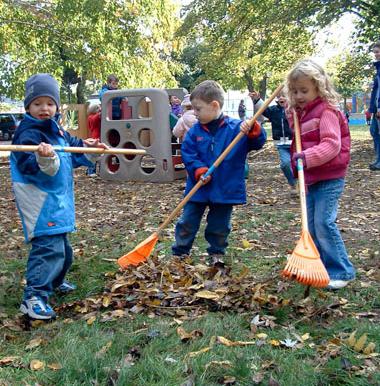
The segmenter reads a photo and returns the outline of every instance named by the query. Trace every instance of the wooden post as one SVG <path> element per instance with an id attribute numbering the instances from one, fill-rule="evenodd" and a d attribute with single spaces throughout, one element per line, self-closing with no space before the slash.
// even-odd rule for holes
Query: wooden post
<path id="1" fill-rule="evenodd" d="M 75 136 L 79 138 L 85 139 L 89 137 L 88 129 L 87 124 L 87 105 L 83 104 L 65 104 L 61 106 L 62 118 L 62 125 L 70 134 Z"/>

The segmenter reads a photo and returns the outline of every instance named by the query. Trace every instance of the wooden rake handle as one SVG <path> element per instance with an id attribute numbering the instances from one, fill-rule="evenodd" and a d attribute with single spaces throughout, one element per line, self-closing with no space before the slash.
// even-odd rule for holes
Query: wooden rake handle
<path id="1" fill-rule="evenodd" d="M 297 159 L 297 166 L 299 185 L 299 192 L 301 208 L 301 216 L 302 230 L 309 232 L 308 231 L 307 207 L 306 200 L 306 196 L 305 183 L 303 162 L 302 159 Z M 295 132 L 296 151 L 298 153 L 302 152 L 301 133 L 298 117 L 296 112 L 294 109 L 293 113 L 293 117 Z"/>
<path id="2" fill-rule="evenodd" d="M 71 147 L 57 146 L 53 146 L 54 151 L 59 152 L 79 153 L 94 154 L 117 154 L 140 155 L 145 155 L 147 151 L 140 149 L 133 149 L 113 148 L 105 149 L 101 148 L 87 147 Z M 39 146 L 35 145 L 0 145 L 0 151 L 23 152 L 36 152 Z"/>
<path id="3" fill-rule="evenodd" d="M 175 218 L 180 211 L 203 184 L 203 180 L 201 178 L 197 183 L 183 199 L 168 217 L 158 228 L 157 233 L 158 234 Z M 240 140 L 246 134 L 240 132 L 222 153 L 204 175 L 203 178 L 205 178 L 212 174 L 214 170 L 218 167 L 232 149 Z M 254 115 L 251 119 L 247 121 L 248 124 L 251 128 L 257 119 L 265 110 L 274 99 L 280 92 L 284 86 L 282 83 L 263 104 Z"/>

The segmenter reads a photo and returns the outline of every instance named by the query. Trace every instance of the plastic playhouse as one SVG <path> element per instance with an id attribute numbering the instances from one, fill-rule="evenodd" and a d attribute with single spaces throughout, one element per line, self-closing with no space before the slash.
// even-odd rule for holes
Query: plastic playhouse
<path id="1" fill-rule="evenodd" d="M 101 141 L 112 147 L 134 149 L 146 149 L 147 155 L 128 155 L 124 156 L 114 155 L 102 156 L 100 168 L 100 176 L 105 180 L 124 181 L 169 182 L 179 178 L 184 178 L 186 174 L 179 151 L 180 147 L 179 143 L 172 142 L 172 129 L 176 119 L 172 116 L 168 99 L 168 95 L 177 95 L 181 100 L 187 91 L 183 89 L 133 89 L 129 90 L 117 90 L 105 92 L 102 99 Z M 122 98 L 121 105 L 121 120 L 112 119 L 112 98 Z"/>

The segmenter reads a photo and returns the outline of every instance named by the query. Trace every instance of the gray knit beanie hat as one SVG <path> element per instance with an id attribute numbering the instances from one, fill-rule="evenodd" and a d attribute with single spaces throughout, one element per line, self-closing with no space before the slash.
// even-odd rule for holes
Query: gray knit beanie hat
<path id="1" fill-rule="evenodd" d="M 26 82 L 25 85 L 25 93 L 24 106 L 26 110 L 31 102 L 35 99 L 42 96 L 50 97 L 56 104 L 58 110 L 60 105 L 60 92 L 58 82 L 49 74 L 43 73 L 32 75 Z"/>

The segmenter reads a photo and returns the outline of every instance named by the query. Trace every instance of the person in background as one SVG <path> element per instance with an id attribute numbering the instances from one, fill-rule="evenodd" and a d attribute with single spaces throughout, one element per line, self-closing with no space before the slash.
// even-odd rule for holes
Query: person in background
<path id="1" fill-rule="evenodd" d="M 90 138 L 100 140 L 101 124 L 101 108 L 100 104 L 90 104 L 87 110 L 88 117 L 87 115 L 87 123 L 88 129 L 90 133 Z M 97 177 L 96 171 L 98 162 L 96 162 L 93 166 L 89 166 L 86 173 L 89 177 Z"/>
<path id="2" fill-rule="evenodd" d="M 119 85 L 119 81 L 117 77 L 112 74 L 107 77 L 107 82 L 102 87 L 99 93 L 99 98 L 102 102 L 102 98 L 105 92 L 112 90 L 117 90 Z M 109 117 L 113 120 L 120 120 L 122 116 L 121 109 L 121 103 L 124 98 L 120 97 L 115 97 L 113 98 L 112 99 L 112 117 Z"/>
<path id="3" fill-rule="evenodd" d="M 339 200 L 344 188 L 345 179 L 350 159 L 350 134 L 347 121 L 337 105 L 339 96 L 334 89 L 324 69 L 312 60 L 302 60 L 296 64 L 287 76 L 286 88 L 289 105 L 289 114 L 288 118 L 290 126 L 294 128 L 292 110 L 297 113 L 300 124 L 302 151 L 296 152 L 294 137 L 291 148 L 292 164 L 295 176 L 297 176 L 297 159 L 303 160 L 305 181 L 307 189 L 306 195 L 308 224 L 309 230 L 330 278 L 328 289 L 336 290 L 344 287 L 355 278 L 355 270 L 348 256 L 343 239 L 336 223 Z"/>
<path id="4" fill-rule="evenodd" d="M 243 120 L 245 119 L 246 115 L 246 107 L 244 103 L 244 101 L 242 98 L 241 100 L 238 107 L 238 114 L 240 119 Z"/>
<path id="5" fill-rule="evenodd" d="M 183 141 L 186 135 L 189 130 L 197 121 L 190 99 L 190 94 L 186 94 L 181 104 L 183 110 L 183 114 L 178 120 L 172 131 L 173 135 L 178 138 L 180 142 L 184 142 Z"/>
<path id="6" fill-rule="evenodd" d="M 291 189 L 292 196 L 297 196 L 296 185 L 296 180 L 293 175 L 291 164 L 290 148 L 292 139 L 292 132 L 289 126 L 285 111 L 286 107 L 286 99 L 284 94 L 280 93 L 276 99 L 276 105 L 269 106 L 262 114 L 265 117 L 271 122 L 272 130 L 272 137 L 278 153 L 280 161 L 280 167 Z M 255 112 L 263 105 L 264 101 L 260 97 L 260 93 L 254 91 L 249 94 L 253 102 Z"/>
<path id="7" fill-rule="evenodd" d="M 181 104 L 181 101 L 177 96 L 173 95 L 169 95 L 169 103 L 171 107 L 171 112 L 178 118 L 182 117 L 183 111 Z"/>
<path id="8" fill-rule="evenodd" d="M 80 166 L 93 166 L 95 156 L 78 153 L 56 152 L 53 145 L 68 147 L 92 147 L 107 148 L 107 146 L 94 139 L 83 140 L 72 136 L 59 125 L 60 90 L 57 82 L 50 74 L 35 74 L 26 81 L 24 105 L 27 114 L 16 129 L 12 144 L 17 145 L 38 145 L 37 152 L 12 152 L 10 158 L 12 185 L 26 240 L 31 246 L 26 271 L 26 285 L 20 311 L 29 317 L 35 319 L 47 320 L 55 318 L 56 314 L 47 301 L 54 290 L 65 293 L 75 290 L 76 286 L 64 279 L 73 261 L 73 252 L 67 234 L 75 230 L 74 186 L 73 169 Z"/>
<path id="9" fill-rule="evenodd" d="M 366 124 L 369 126 L 371 123 L 371 114 L 367 109 L 365 112 L 365 116 Z"/>
<path id="10" fill-rule="evenodd" d="M 370 132 L 372 136 L 374 144 L 375 156 L 375 161 L 369 165 L 370 170 L 375 171 L 380 170 L 380 40 L 373 45 L 373 52 L 375 59 L 374 65 L 376 69 L 376 74 L 374 79 L 369 108 L 368 111 L 372 114 L 372 118 L 370 126 Z"/>
<path id="11" fill-rule="evenodd" d="M 224 91 L 216 81 L 206 80 L 198 85 L 191 94 L 190 99 L 198 121 L 187 134 L 181 148 L 182 158 L 187 171 L 187 179 L 185 192 L 186 196 L 200 179 L 204 184 L 190 199 L 184 207 L 182 215 L 175 226 L 175 242 L 172 247 L 172 254 L 183 258 L 189 254 L 200 225 L 204 212 L 208 209 L 205 231 L 205 238 L 209 244 L 207 251 L 209 255 L 208 264 L 218 266 L 225 266 L 222 258 L 228 245 L 228 237 L 231 230 L 231 218 L 233 206 L 246 203 L 246 188 L 244 178 L 244 170 L 247 153 L 253 150 L 259 150 L 266 142 L 266 133 L 256 121 L 251 129 L 246 122 L 230 118 L 224 115 L 222 111 L 224 102 Z M 203 176 L 227 147 L 241 131 L 246 135 L 237 143 L 219 166 L 214 170 L 213 174 L 206 177 Z"/>
<path id="12" fill-rule="evenodd" d="M 345 116 L 347 120 L 348 124 L 350 120 L 350 111 L 347 107 L 345 110 Z"/>

